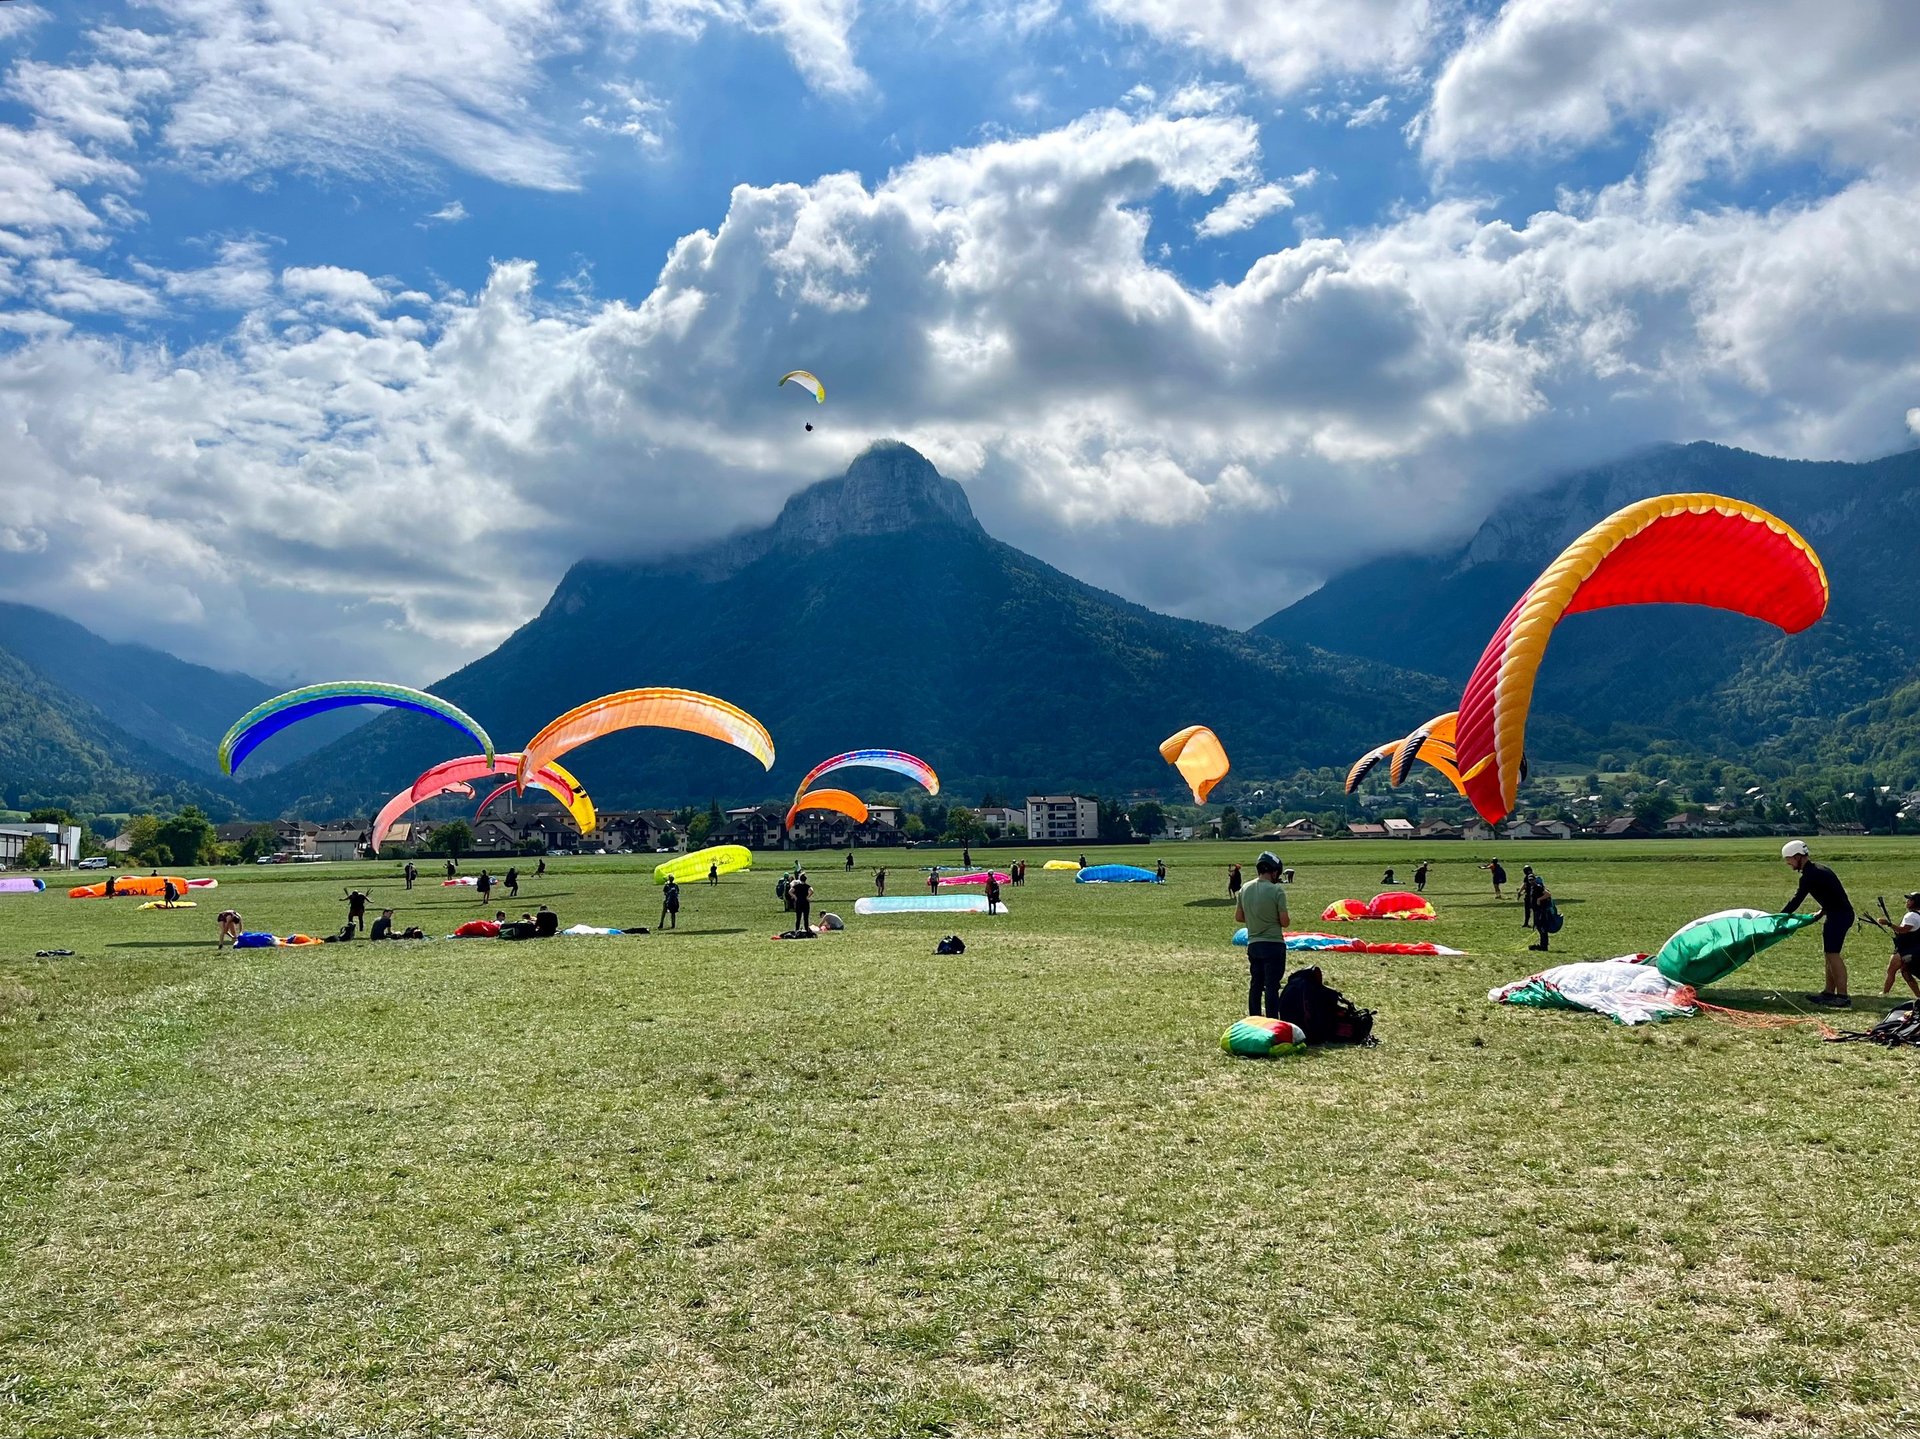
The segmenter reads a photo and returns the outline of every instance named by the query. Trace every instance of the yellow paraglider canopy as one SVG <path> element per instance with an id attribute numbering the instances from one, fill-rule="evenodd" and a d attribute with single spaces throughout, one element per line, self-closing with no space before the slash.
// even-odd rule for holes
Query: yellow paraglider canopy
<path id="1" fill-rule="evenodd" d="M 825 394 L 824 385 L 814 374 L 807 370 L 797 369 L 788 372 L 782 376 L 778 384 L 782 386 L 790 382 L 796 383 L 813 394 L 817 403 L 824 403 Z"/>
<path id="2" fill-rule="evenodd" d="M 1211 791 L 1229 771 L 1229 761 L 1223 746 L 1212 730 L 1206 726 L 1197 725 L 1186 728 L 1169 737 L 1159 747 L 1161 756 L 1178 770 L 1189 785 L 1197 804 L 1205 804 Z"/>

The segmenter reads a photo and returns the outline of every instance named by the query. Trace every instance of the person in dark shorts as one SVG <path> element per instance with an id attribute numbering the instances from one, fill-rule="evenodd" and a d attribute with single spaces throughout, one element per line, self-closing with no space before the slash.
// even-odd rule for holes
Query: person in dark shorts
<path id="1" fill-rule="evenodd" d="M 669 878 L 663 890 L 663 907 L 657 928 L 677 928 L 677 916 L 680 906 L 680 889 L 676 880 Z"/>
<path id="2" fill-rule="evenodd" d="M 1830 1008 L 1850 1008 L 1849 981 L 1842 950 L 1847 934 L 1855 922 L 1855 910 L 1844 887 L 1832 869 L 1814 862 L 1805 841 L 1793 840 L 1782 847 L 1782 858 L 1799 876 L 1799 887 L 1781 912 L 1792 913 L 1809 897 L 1820 907 L 1817 912 L 1823 920 L 1823 943 L 1826 985 L 1820 993 L 1806 996 L 1808 1002 Z"/>
<path id="3" fill-rule="evenodd" d="M 359 931 L 364 933 L 366 929 L 366 912 L 369 896 L 363 892 L 356 890 L 349 892 L 346 896 L 348 915 L 345 932 Z"/>
<path id="4" fill-rule="evenodd" d="M 231 909 L 222 911 L 217 917 L 219 931 L 216 948 L 223 948 L 230 942 L 236 942 L 242 931 L 243 924 L 242 917 L 238 911 Z"/>
<path id="5" fill-rule="evenodd" d="M 886 892 L 886 886 L 887 872 L 884 866 L 875 871 L 873 879 L 877 896 L 884 896 Z"/>
<path id="6" fill-rule="evenodd" d="M 1523 927 L 1534 928 L 1534 913 L 1537 893 L 1544 887 L 1530 865 L 1523 865 L 1520 895 L 1523 912 Z"/>
<path id="7" fill-rule="evenodd" d="M 1430 867 L 1428 862 L 1423 860 L 1416 867 L 1414 871 L 1414 880 L 1416 892 L 1423 893 L 1429 874 Z"/>
<path id="8" fill-rule="evenodd" d="M 180 891 L 170 876 L 163 883 L 163 902 L 169 906 L 177 903 L 180 897 Z"/>
<path id="9" fill-rule="evenodd" d="M 1227 891 L 1229 899 L 1237 899 L 1243 887 L 1242 867 L 1238 864 L 1231 864 L 1229 868 Z"/>
<path id="10" fill-rule="evenodd" d="M 457 862 L 453 859 L 447 859 L 445 867 L 445 874 L 447 879 L 452 879 L 456 877 L 457 873 Z"/>
<path id="11" fill-rule="evenodd" d="M 1916 1001 L 1920 1003 L 1920 892 L 1911 892 L 1905 895 L 1906 910 L 1901 920 L 1893 929 L 1894 950 L 1887 972 L 1882 994 L 1890 993 L 1897 977 L 1904 978 Z"/>
<path id="12" fill-rule="evenodd" d="M 413 887 L 418 875 L 417 869 L 412 861 L 407 861 L 403 871 L 403 877 L 406 890 L 410 891 Z"/>
<path id="13" fill-rule="evenodd" d="M 510 898 L 518 898 L 519 878 L 517 867 L 510 866 L 503 878 L 504 885 Z"/>
<path id="14" fill-rule="evenodd" d="M 1155 873 L 1157 880 L 1164 881 L 1166 877 L 1166 866 L 1163 859 L 1156 861 Z"/>
<path id="15" fill-rule="evenodd" d="M 1000 907 L 1002 896 L 1001 886 L 996 876 L 990 872 L 986 876 L 985 893 L 988 914 L 992 914 Z"/>
<path id="16" fill-rule="evenodd" d="M 846 856 L 845 865 L 846 872 L 852 872 L 855 866 L 855 857 L 853 851 L 850 849 Z"/>
<path id="17" fill-rule="evenodd" d="M 927 893 L 937 895 L 939 891 L 939 877 L 937 868 L 929 870 L 926 883 Z"/>
<path id="18" fill-rule="evenodd" d="M 811 932 L 810 915 L 812 888 L 803 869 L 797 873 L 789 890 L 789 896 L 792 901 L 795 918 L 794 931 L 799 932 Z"/>
<path id="19" fill-rule="evenodd" d="M 1530 950 L 1545 952 L 1549 950 L 1550 936 L 1558 926 L 1558 916 L 1557 907 L 1543 881 L 1534 875 L 1531 880 L 1531 901 L 1529 910 L 1532 923 L 1537 935 L 1537 943 L 1529 946 Z"/>
<path id="20" fill-rule="evenodd" d="M 962 861 L 962 867 L 971 868 L 973 864 L 970 847 L 963 846 Z"/>
<path id="21" fill-rule="evenodd" d="M 544 857 L 538 860 L 535 874 L 535 878 L 542 877 L 546 874 L 547 870 Z"/>
<path id="22" fill-rule="evenodd" d="M 1235 913 L 1236 922 L 1247 927 L 1249 967 L 1248 1014 L 1279 1019 L 1279 994 L 1286 961 L 1285 928 L 1289 919 L 1286 892 L 1280 881 L 1281 867 L 1278 857 L 1271 852 L 1262 852 L 1256 860 L 1256 880 L 1238 890 Z"/>
<path id="23" fill-rule="evenodd" d="M 493 885 L 493 881 L 490 872 L 483 868 L 477 877 L 475 886 L 479 899 L 483 906 L 488 903 Z"/>
<path id="24" fill-rule="evenodd" d="M 1507 879 L 1507 873 L 1498 860 L 1495 859 L 1479 867 L 1490 872 L 1493 890 L 1496 900 L 1504 898 L 1502 891 Z"/>

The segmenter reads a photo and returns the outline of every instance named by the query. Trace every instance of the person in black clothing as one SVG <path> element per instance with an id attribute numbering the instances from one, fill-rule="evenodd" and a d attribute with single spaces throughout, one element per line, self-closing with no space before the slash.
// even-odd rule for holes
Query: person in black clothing
<path id="1" fill-rule="evenodd" d="M 163 890 L 163 900 L 166 905 L 171 906 L 179 900 L 179 890 L 170 876 L 164 881 Z"/>
<path id="2" fill-rule="evenodd" d="M 1083 869 L 1088 867 L 1088 862 L 1086 857 L 1083 852 L 1079 857 L 1079 867 Z"/>
<path id="3" fill-rule="evenodd" d="M 381 916 L 374 921 L 368 937 L 374 941 L 388 940 L 398 938 L 393 932 L 393 909 L 383 909 Z"/>
<path id="4" fill-rule="evenodd" d="M 457 863 L 453 858 L 446 861 L 446 878 L 451 879 L 455 878 L 457 874 Z"/>
<path id="5" fill-rule="evenodd" d="M 962 863 L 964 867 L 970 868 L 973 864 L 970 847 L 963 846 Z"/>
<path id="6" fill-rule="evenodd" d="M 1243 885 L 1242 870 L 1240 864 L 1231 864 L 1229 868 L 1227 891 L 1229 899 L 1237 899 Z"/>
<path id="7" fill-rule="evenodd" d="M 1498 860 L 1495 859 L 1480 867 L 1490 872 L 1494 894 L 1497 901 L 1504 897 L 1502 891 L 1507 879 L 1507 873 Z"/>
<path id="8" fill-rule="evenodd" d="M 1535 898 L 1538 889 L 1542 886 L 1530 865 L 1523 865 L 1520 896 L 1523 910 L 1523 927 L 1533 927 L 1534 920 Z"/>
<path id="9" fill-rule="evenodd" d="M 479 899 L 483 906 L 488 903 L 493 885 L 492 878 L 489 871 L 483 868 L 477 877 L 475 886 Z"/>
<path id="10" fill-rule="evenodd" d="M 939 891 L 939 876 L 937 867 L 929 870 L 926 885 L 928 893 L 937 895 Z"/>
<path id="11" fill-rule="evenodd" d="M 1528 946 L 1530 950 L 1545 952 L 1549 951 L 1549 939 L 1553 929 L 1555 910 L 1550 892 L 1536 875 L 1529 878 L 1530 889 L 1529 909 L 1538 940 L 1537 944 Z"/>
<path id="12" fill-rule="evenodd" d="M 789 890 L 795 917 L 794 931 L 799 932 L 811 932 L 810 916 L 811 886 L 804 871 L 798 871 Z"/>
<path id="13" fill-rule="evenodd" d="M 877 896 L 884 896 L 886 891 L 886 883 L 887 873 L 884 866 L 875 871 L 873 878 Z"/>
<path id="14" fill-rule="evenodd" d="M 993 914 L 1000 905 L 1002 896 L 1001 887 L 997 878 L 990 871 L 986 877 L 985 894 L 987 905 L 987 913 Z"/>
<path id="15" fill-rule="evenodd" d="M 1825 967 L 1825 987 L 1821 993 L 1807 996 L 1808 1002 L 1831 1008 L 1850 1008 L 1849 981 L 1842 950 L 1848 932 L 1855 922 L 1855 910 L 1835 871 L 1812 860 L 1806 842 L 1794 839 L 1782 847 L 1782 858 L 1799 876 L 1799 887 L 1781 912 L 1792 914 L 1807 897 L 1813 899 L 1823 920 L 1823 943 Z"/>
<path id="16" fill-rule="evenodd" d="M 538 860 L 536 871 L 536 878 L 544 876 L 547 871 L 544 856 Z"/>
<path id="17" fill-rule="evenodd" d="M 1423 860 L 1416 867 L 1414 874 L 1414 880 L 1416 892 L 1423 893 L 1429 874 L 1429 863 Z"/>
<path id="18" fill-rule="evenodd" d="M 1164 860 L 1157 860 L 1155 870 L 1156 878 L 1161 881 L 1165 880 L 1167 871 Z"/>
<path id="19" fill-rule="evenodd" d="M 663 890 L 663 907 L 657 928 L 677 928 L 677 916 L 680 905 L 680 891 L 677 881 L 669 878 Z"/>
<path id="20" fill-rule="evenodd" d="M 846 857 L 845 868 L 848 873 L 852 872 L 855 866 L 855 859 L 853 851 L 850 849 Z"/>
<path id="21" fill-rule="evenodd" d="M 717 861 L 710 862 L 707 880 L 710 886 L 719 884 L 720 878 L 717 867 Z"/>
<path id="22" fill-rule="evenodd" d="M 366 928 L 365 914 L 369 896 L 363 892 L 355 890 L 350 892 L 345 896 L 349 911 L 345 932 L 349 933 L 357 929 L 364 932 Z"/>
<path id="23" fill-rule="evenodd" d="M 558 915 L 541 904 L 534 917 L 538 937 L 550 937 L 558 932 Z"/>
<path id="24" fill-rule="evenodd" d="M 517 868 L 510 866 L 504 876 L 504 884 L 510 898 L 518 898 L 519 878 Z"/>
<path id="25" fill-rule="evenodd" d="M 417 875 L 417 869 L 413 862 L 408 861 L 404 867 L 403 874 L 405 889 L 409 891 L 413 888 Z"/>
<path id="26" fill-rule="evenodd" d="M 1387 868 L 1383 873 L 1381 884 L 1384 886 L 1390 886 L 1396 883 L 1393 868 Z"/>

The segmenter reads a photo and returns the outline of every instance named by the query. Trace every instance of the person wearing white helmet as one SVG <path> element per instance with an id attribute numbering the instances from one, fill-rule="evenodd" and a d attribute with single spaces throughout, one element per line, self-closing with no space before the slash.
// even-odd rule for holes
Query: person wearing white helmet
<path id="1" fill-rule="evenodd" d="M 1825 963 L 1825 986 L 1821 993 L 1807 996 L 1808 1002 L 1830 1008 L 1850 1008 L 1849 981 L 1842 950 L 1848 932 L 1855 923 L 1855 911 L 1846 890 L 1832 869 L 1814 862 L 1805 841 L 1793 840 L 1782 846 L 1782 858 L 1799 876 L 1799 887 L 1781 912 L 1792 913 L 1809 897 L 1819 906 L 1817 913 L 1823 919 L 1823 944 Z"/>

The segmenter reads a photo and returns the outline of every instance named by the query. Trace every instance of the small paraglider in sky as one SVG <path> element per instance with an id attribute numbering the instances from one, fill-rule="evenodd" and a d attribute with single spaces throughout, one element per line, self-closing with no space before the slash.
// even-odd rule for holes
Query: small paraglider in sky
<path id="1" fill-rule="evenodd" d="M 1229 761 L 1223 746 L 1213 731 L 1206 726 L 1193 725 L 1179 731 L 1160 744 L 1160 755 L 1178 770 L 1191 789 L 1196 804 L 1205 804 L 1211 791 L 1229 771 Z"/>
<path id="2" fill-rule="evenodd" d="M 823 404 L 825 396 L 824 386 L 820 380 L 808 370 L 792 370 L 783 375 L 777 384 L 782 387 L 791 382 L 812 393 L 817 403 Z M 805 427 L 809 433 L 814 429 L 811 423 L 807 423 Z"/>

